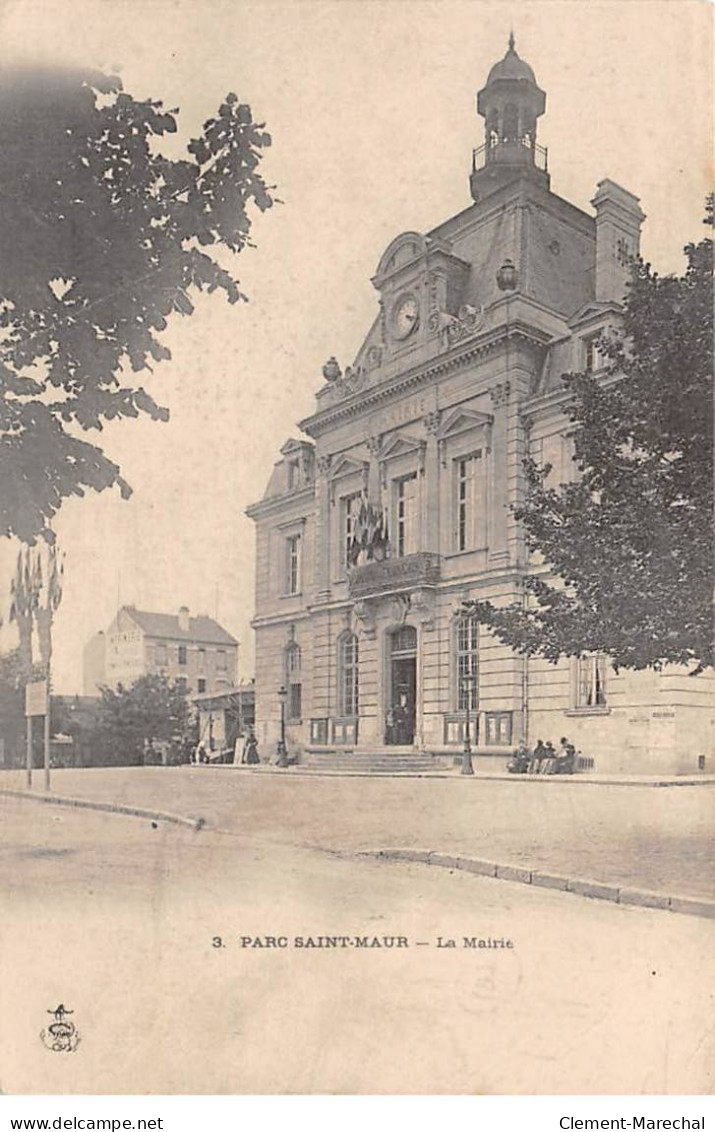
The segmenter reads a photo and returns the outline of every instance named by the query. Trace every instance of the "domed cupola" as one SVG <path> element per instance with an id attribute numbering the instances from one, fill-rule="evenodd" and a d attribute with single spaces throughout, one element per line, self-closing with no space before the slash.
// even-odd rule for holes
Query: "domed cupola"
<path id="1" fill-rule="evenodd" d="M 547 150 L 536 144 L 537 120 L 545 111 L 546 95 L 538 86 L 532 68 L 516 52 L 513 31 L 509 38 L 508 49 L 504 57 L 491 68 L 485 87 L 477 94 L 477 111 L 485 120 L 485 143 L 473 152 L 472 172 L 470 181 L 473 200 L 478 201 L 502 184 L 526 172 L 549 185 Z"/>

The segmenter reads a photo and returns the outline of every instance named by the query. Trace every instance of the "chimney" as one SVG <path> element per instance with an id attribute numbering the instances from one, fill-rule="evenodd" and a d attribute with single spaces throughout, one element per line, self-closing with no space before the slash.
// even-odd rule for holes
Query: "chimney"
<path id="1" fill-rule="evenodd" d="M 645 216 L 639 206 L 639 198 L 608 179 L 598 182 L 596 195 L 591 202 L 596 211 L 596 263 L 595 300 L 623 302 L 626 292 L 626 285 L 630 277 L 630 264 L 632 259 L 638 256 L 640 248 L 640 228 Z"/>
<path id="2" fill-rule="evenodd" d="M 178 618 L 179 628 L 181 632 L 188 633 L 190 626 L 189 608 L 186 605 L 179 608 Z"/>

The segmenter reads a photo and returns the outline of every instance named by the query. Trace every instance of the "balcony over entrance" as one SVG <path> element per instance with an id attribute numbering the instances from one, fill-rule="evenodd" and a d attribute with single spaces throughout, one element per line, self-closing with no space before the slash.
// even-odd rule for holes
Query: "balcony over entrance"
<path id="1" fill-rule="evenodd" d="M 395 593 L 403 592 L 426 586 L 434 586 L 439 579 L 440 557 L 436 553 L 422 552 L 404 556 L 375 561 L 354 567 L 349 571 L 349 596 L 355 600 Z"/>

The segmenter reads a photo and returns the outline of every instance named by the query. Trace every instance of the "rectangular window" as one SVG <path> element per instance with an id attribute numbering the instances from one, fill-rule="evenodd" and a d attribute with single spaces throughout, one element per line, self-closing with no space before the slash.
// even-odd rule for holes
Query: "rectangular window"
<path id="1" fill-rule="evenodd" d="M 183 666 L 187 664 L 187 645 L 178 645 L 178 664 Z"/>
<path id="2" fill-rule="evenodd" d="M 206 649 L 201 646 L 198 650 L 198 669 L 201 673 L 205 671 Z"/>
<path id="3" fill-rule="evenodd" d="M 218 671 L 225 672 L 227 669 L 227 655 L 225 650 L 219 649 L 216 654 L 216 666 Z"/>
<path id="4" fill-rule="evenodd" d="M 455 460 L 456 520 L 456 550 L 461 551 L 473 549 L 483 545 L 485 541 L 484 524 L 485 513 L 483 464 L 480 451 Z"/>
<path id="5" fill-rule="evenodd" d="M 600 654 L 578 657 L 576 689 L 576 700 L 575 707 L 580 708 L 603 708 L 607 707 L 606 688 L 606 657 Z"/>
<path id="6" fill-rule="evenodd" d="M 485 719 L 486 739 L 486 745 L 510 745 L 512 741 L 512 712 L 488 712 Z"/>
<path id="7" fill-rule="evenodd" d="M 206 682 L 205 678 L 198 678 L 198 693 L 200 694 L 206 692 Z"/>
<path id="8" fill-rule="evenodd" d="M 301 536 L 298 534 L 287 537 L 286 544 L 286 592 L 290 595 L 298 594 L 300 591 L 301 556 L 300 552 L 301 542 Z"/>
<path id="9" fill-rule="evenodd" d="M 468 616 L 460 619 L 457 628 L 457 705 L 459 710 L 476 710 L 478 705 L 478 622 L 476 617 Z"/>
<path id="10" fill-rule="evenodd" d="M 598 348 L 600 334 L 596 334 L 584 339 L 584 367 L 587 373 L 592 373 L 599 369 L 601 365 L 601 359 Z"/>
<path id="11" fill-rule="evenodd" d="M 159 668 L 163 668 L 167 666 L 168 660 L 166 644 L 160 644 L 156 646 L 156 663 Z"/>
<path id="12" fill-rule="evenodd" d="M 396 498 L 395 547 L 397 556 L 402 557 L 416 552 L 418 548 L 417 531 L 417 524 L 418 486 L 416 473 L 397 481 L 396 488 Z"/>
<path id="13" fill-rule="evenodd" d="M 341 532 L 342 564 L 344 568 L 352 564 L 351 557 L 351 550 L 356 531 L 361 502 L 361 496 L 358 492 L 342 499 L 341 504 Z"/>
<path id="14" fill-rule="evenodd" d="M 187 678 L 182 676 L 181 677 L 177 677 L 175 682 L 176 690 L 181 694 L 186 694 L 187 690 Z"/>

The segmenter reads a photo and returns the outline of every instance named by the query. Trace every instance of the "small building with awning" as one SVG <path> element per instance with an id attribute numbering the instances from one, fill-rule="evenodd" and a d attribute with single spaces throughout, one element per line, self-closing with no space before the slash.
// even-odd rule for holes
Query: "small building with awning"
<path id="1" fill-rule="evenodd" d="M 236 685 L 217 691 L 197 694 L 189 698 L 196 708 L 198 719 L 199 742 L 203 743 L 207 753 L 233 752 L 236 739 L 245 735 L 249 726 L 253 726 L 255 722 L 255 681 L 241 681 Z"/>

